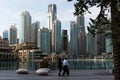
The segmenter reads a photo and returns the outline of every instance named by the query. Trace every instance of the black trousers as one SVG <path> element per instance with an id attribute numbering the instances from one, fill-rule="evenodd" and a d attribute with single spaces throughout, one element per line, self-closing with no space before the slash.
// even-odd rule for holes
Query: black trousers
<path id="1" fill-rule="evenodd" d="M 69 69 L 67 65 L 64 65 L 63 68 L 63 74 L 62 75 L 64 76 L 66 72 L 67 76 L 69 76 L 70 71 L 69 73 Z"/>
<path id="2" fill-rule="evenodd" d="M 62 68 L 59 68 L 59 72 L 58 75 L 61 76 Z"/>

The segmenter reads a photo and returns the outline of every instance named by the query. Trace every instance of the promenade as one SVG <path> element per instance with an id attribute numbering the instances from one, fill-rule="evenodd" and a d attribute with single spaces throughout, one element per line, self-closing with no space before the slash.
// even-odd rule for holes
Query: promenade
<path id="1" fill-rule="evenodd" d="M 0 70 L 0 80 L 114 80 L 114 78 L 113 74 L 109 73 L 108 72 L 105 68 L 103 71 L 103 69 L 101 70 L 70 70 L 70 76 L 63 76 L 65 77 L 61 76 L 60 77 L 56 74 L 58 74 L 58 71 L 54 70 L 56 71 L 52 71 L 46 76 L 41 76 L 36 74 L 35 71 L 31 70 L 30 70 L 29 74 L 18 74 L 14 71 L 16 70 Z"/>

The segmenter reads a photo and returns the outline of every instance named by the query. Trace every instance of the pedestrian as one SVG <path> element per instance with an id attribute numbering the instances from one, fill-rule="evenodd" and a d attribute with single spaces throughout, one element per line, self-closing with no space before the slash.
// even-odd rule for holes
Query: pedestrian
<path id="1" fill-rule="evenodd" d="M 62 62 L 61 58 L 58 58 L 58 70 L 59 68 L 58 76 L 61 76 L 62 67 L 63 65 L 62 66 Z"/>
<path id="2" fill-rule="evenodd" d="M 64 76 L 66 72 L 67 76 L 69 76 L 70 71 L 69 70 L 69 64 L 67 59 L 66 57 L 63 61 L 63 71 L 62 76 Z"/>

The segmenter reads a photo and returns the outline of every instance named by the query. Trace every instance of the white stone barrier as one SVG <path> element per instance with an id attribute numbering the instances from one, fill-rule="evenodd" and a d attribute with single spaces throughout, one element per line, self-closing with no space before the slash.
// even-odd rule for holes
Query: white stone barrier
<path id="1" fill-rule="evenodd" d="M 41 75 L 48 75 L 48 72 L 51 70 L 48 68 L 41 68 L 37 70 L 36 69 L 36 74 Z"/>
<path id="2" fill-rule="evenodd" d="M 21 68 L 17 70 L 16 69 L 16 73 L 21 74 L 28 74 L 29 73 L 28 69 Z"/>

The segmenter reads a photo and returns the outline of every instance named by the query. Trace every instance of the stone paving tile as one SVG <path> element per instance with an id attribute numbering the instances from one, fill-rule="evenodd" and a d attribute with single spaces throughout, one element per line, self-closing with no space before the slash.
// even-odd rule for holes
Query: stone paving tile
<path id="1" fill-rule="evenodd" d="M 47 75 L 49 76 L 42 76 L 36 75 L 35 71 L 30 71 L 30 73 L 28 74 L 18 74 L 14 71 L 16 70 L 0 70 L 0 80 L 114 80 L 114 75 L 112 74 L 110 74 L 106 71 L 108 70 L 70 70 L 70 75 L 69 77 L 65 76 L 64 77 L 62 76 L 60 77 L 56 74 L 58 74 L 58 71 L 52 71 Z"/>

